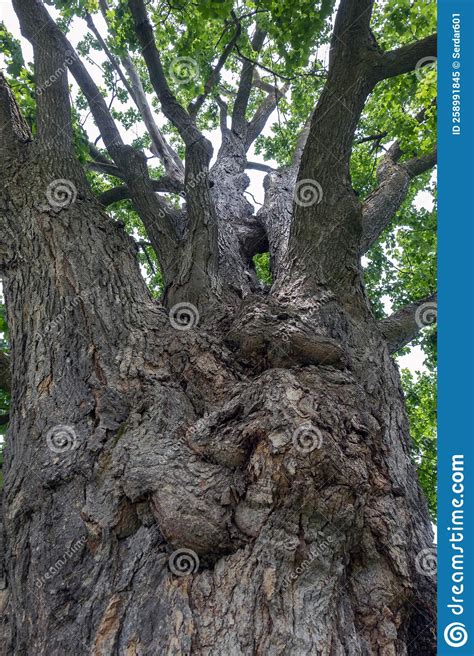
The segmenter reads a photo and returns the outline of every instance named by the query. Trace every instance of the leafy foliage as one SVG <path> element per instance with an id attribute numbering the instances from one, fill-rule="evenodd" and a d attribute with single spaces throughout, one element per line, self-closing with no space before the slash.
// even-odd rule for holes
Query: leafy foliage
<path id="1" fill-rule="evenodd" d="M 407 369 L 403 369 L 402 374 L 402 379 L 408 413 L 410 421 L 410 429 L 413 445 L 413 457 L 417 467 L 420 482 L 426 494 L 433 521 L 436 517 L 437 502 L 436 493 L 436 465 L 437 459 L 436 436 L 436 381 L 434 372 L 424 373 L 416 377 Z"/>

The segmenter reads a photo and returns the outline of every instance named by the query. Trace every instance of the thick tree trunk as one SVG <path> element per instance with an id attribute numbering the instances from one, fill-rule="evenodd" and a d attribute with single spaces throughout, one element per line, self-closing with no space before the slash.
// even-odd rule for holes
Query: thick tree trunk
<path id="1" fill-rule="evenodd" d="M 27 167 L 22 166 L 9 199 L 10 222 L 21 245 L 22 258 L 8 264 L 6 293 L 12 342 L 14 411 L 7 450 L 4 523 L 8 577 L 9 654 L 320 654 L 433 654 L 433 581 L 417 568 L 418 556 L 432 541 L 426 509 L 410 459 L 407 424 L 396 370 L 375 324 L 362 316 L 349 323 L 333 301 L 299 304 L 249 296 L 242 304 L 240 313 L 178 331 L 163 310 L 148 300 L 126 235 L 91 201 L 72 162 L 68 173 L 79 192 L 67 212 L 48 201 L 43 192 L 59 174 L 54 158 L 32 148 Z"/>
<path id="2" fill-rule="evenodd" d="M 247 185 L 246 152 L 257 128 L 245 120 L 254 67 L 244 64 L 230 129 L 223 125 L 223 145 L 215 166 L 208 172 L 211 153 L 192 116 L 177 101 L 168 87 L 143 2 L 130 0 L 136 30 L 157 96 L 186 143 L 185 211 L 165 212 L 148 175 L 144 158 L 123 144 L 99 90 L 76 59 L 70 66 L 88 100 L 111 158 L 125 180 L 165 272 L 167 309 L 150 298 L 137 265 L 133 242 L 92 195 L 73 153 L 66 75 L 38 100 L 38 135 L 33 142 L 3 81 L 0 77 L 0 135 L 4 143 L 0 213 L 0 269 L 4 276 L 11 344 L 12 410 L 6 453 L 2 516 L 7 589 L 0 591 L 6 654 L 18 656 L 75 654 L 101 656 L 203 655 L 430 656 L 435 653 L 432 530 L 411 458 L 407 420 L 397 371 L 388 350 L 413 334 L 413 306 L 408 314 L 381 327 L 374 321 L 364 290 L 359 259 L 363 237 L 363 209 L 350 188 L 348 165 L 353 134 L 367 94 L 375 82 L 365 49 L 355 70 L 358 83 L 343 90 L 353 114 L 349 122 L 330 117 L 332 91 L 347 81 L 352 44 L 368 42 L 369 10 L 354 19 L 355 4 L 341 1 L 335 29 L 350 35 L 340 57 L 331 50 L 332 72 L 315 112 L 299 166 L 268 175 L 265 208 L 255 217 L 243 194 Z M 49 79 L 68 43 L 38 2 L 14 0 L 23 30 L 34 42 L 39 78 Z M 252 254 L 269 247 L 275 284 L 270 294 L 260 288 L 253 273 Z M 324 182 L 324 203 L 293 205 L 294 184 Z M 338 162 L 326 165 L 332 148 L 316 146 L 325 136 L 339 142 Z M 58 104 L 62 130 L 58 133 L 51 119 Z M 264 35 L 257 30 L 253 43 L 256 53 L 263 45 Z"/>

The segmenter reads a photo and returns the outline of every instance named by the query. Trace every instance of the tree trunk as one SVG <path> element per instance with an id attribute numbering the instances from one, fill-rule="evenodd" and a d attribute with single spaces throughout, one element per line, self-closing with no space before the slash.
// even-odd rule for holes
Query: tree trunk
<path id="1" fill-rule="evenodd" d="M 82 189 L 72 162 L 69 171 L 79 191 L 68 211 L 50 204 L 43 192 L 66 168 L 30 146 L 29 167 L 22 167 L 8 202 L 23 256 L 9 265 L 6 290 L 13 359 L 13 414 L 7 452 L 4 522 L 9 588 L 9 654 L 341 654 L 432 654 L 432 580 L 417 569 L 417 556 L 433 542 L 426 509 L 409 456 L 408 431 L 396 369 L 373 323 L 347 324 L 324 303 L 305 306 L 252 296 L 242 302 L 239 314 L 198 323 L 187 330 L 176 329 L 166 312 L 148 299 L 127 238 Z M 320 335 L 330 316 L 338 340 Z M 358 334 L 365 335 L 363 360 Z"/>
<path id="2" fill-rule="evenodd" d="M 85 90 L 98 125 L 106 124 L 104 143 L 131 190 L 131 197 L 169 267 L 164 306 L 150 298 L 139 271 L 133 242 L 92 195 L 68 138 L 67 81 L 65 77 L 38 104 L 43 117 L 36 140 L 28 134 L 3 83 L 0 87 L 0 118 L 7 127 L 0 205 L 0 269 L 3 273 L 11 343 L 12 411 L 4 466 L 3 525 L 7 591 L 0 590 L 0 608 L 6 609 L 2 630 L 8 655 L 203 655 L 429 656 L 435 654 L 432 532 L 426 506 L 410 456 L 410 439 L 398 372 L 382 329 L 372 317 L 359 264 L 363 209 L 350 188 L 347 164 L 357 116 L 374 81 L 358 68 L 362 83 L 346 91 L 355 113 L 349 124 L 316 112 L 310 135 L 323 133 L 328 122 L 346 162 L 325 167 L 323 149 L 315 154 L 314 142 L 306 143 L 300 164 L 268 176 L 266 207 L 254 217 L 245 197 L 248 136 L 245 118 L 253 67 L 245 63 L 231 130 L 225 128 L 220 157 L 209 173 L 210 151 L 194 124 L 167 87 L 143 3 L 133 0 L 131 5 L 151 79 L 165 111 L 182 133 L 186 148 L 186 215 L 178 228 L 163 212 L 147 176 L 124 170 L 140 157 L 119 143 L 99 94 L 76 61 L 70 66 Z M 327 177 L 324 204 L 293 206 L 294 181 L 317 180 L 314 166 Z M 41 19 L 47 28 L 36 32 L 49 40 L 50 20 L 39 3 L 16 0 L 15 7 L 27 32 Z M 274 283 L 270 294 L 256 283 L 251 257 L 264 247 L 270 249 Z M 46 76 L 59 67 L 46 42 L 34 51 Z M 63 102 L 61 140 L 55 140 L 47 113 Z M 336 67 L 320 102 L 330 104 L 331 84 L 344 85 L 344 58 Z M 362 29 L 342 2 L 338 22 Z M 57 58 L 65 35 L 52 31 Z"/>

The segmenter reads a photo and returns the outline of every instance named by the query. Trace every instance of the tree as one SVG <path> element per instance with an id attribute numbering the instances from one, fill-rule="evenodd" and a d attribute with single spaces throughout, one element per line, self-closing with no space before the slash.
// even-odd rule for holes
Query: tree
<path id="1" fill-rule="evenodd" d="M 418 190 L 427 188 L 435 161 L 433 75 L 428 66 L 437 52 L 431 5 L 390 1 L 374 8 L 372 0 L 340 0 L 333 20 L 333 3 L 212 0 L 191 4 L 129 2 L 56 4 L 54 20 L 40 0 L 12 0 L 23 34 L 34 48 L 34 69 L 24 62 L 18 42 L 2 32 L 8 67 L 0 82 L 1 166 L 0 258 L 9 333 L 11 380 L 0 368 L 0 385 L 11 388 L 10 422 L 4 465 L 3 523 L 5 542 L 8 653 L 21 654 L 435 654 L 432 528 L 411 451 L 407 414 L 394 354 L 421 335 L 428 344 L 436 304 L 432 273 L 406 281 L 393 273 L 391 254 L 425 253 L 415 270 L 431 266 L 433 215 L 412 203 Z M 264 169 L 265 204 L 256 212 L 247 198 L 248 168 Z M 95 49 L 107 57 L 100 86 L 84 63 Z M 80 18 L 90 31 L 75 51 L 68 39 L 68 29 Z M 101 135 L 94 143 L 81 123 L 81 110 L 88 108 Z M 278 169 L 247 160 L 256 142 L 256 149 L 281 163 Z M 220 125 L 222 143 L 215 159 L 206 131 Z M 137 124 L 143 132 L 133 145 L 124 142 L 122 126 Z M 383 317 L 380 298 L 389 285 L 395 313 Z M 261 133 L 275 110 L 286 115 L 270 136 Z M 140 271 L 139 261 L 150 271 L 159 266 L 149 290 Z M 68 71 L 81 93 L 71 107 Z M 316 51 L 329 42 L 327 71 Z M 147 153 L 160 161 L 158 168 L 147 161 Z"/>

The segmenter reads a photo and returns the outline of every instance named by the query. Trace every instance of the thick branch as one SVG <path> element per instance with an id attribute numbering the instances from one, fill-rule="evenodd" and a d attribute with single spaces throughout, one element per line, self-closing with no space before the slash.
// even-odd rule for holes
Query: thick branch
<path id="1" fill-rule="evenodd" d="M 391 51 L 386 52 L 378 56 L 374 65 L 375 74 L 379 80 L 388 78 L 409 72 L 420 66 L 433 63 L 437 53 L 437 35 L 433 34 L 425 38 L 410 44 Z"/>
<path id="2" fill-rule="evenodd" d="M 246 120 L 246 113 L 252 87 L 255 67 L 255 63 L 245 60 L 242 66 L 241 76 L 232 114 L 232 130 L 243 136 L 245 132 L 247 123 Z M 257 28 L 252 39 L 251 44 L 254 51 L 259 53 L 263 45 L 265 37 L 265 32 Z"/>
<path id="3" fill-rule="evenodd" d="M 226 102 L 222 98 L 218 96 L 216 99 L 220 112 L 220 128 L 223 137 L 229 130 L 227 123 L 228 117 L 228 106 Z"/>
<path id="4" fill-rule="evenodd" d="M 119 149 L 123 143 L 116 125 L 110 113 L 106 103 L 100 91 L 85 67 L 77 55 L 66 37 L 52 19 L 43 5 L 35 0 L 15 0 L 14 6 L 23 29 L 24 22 L 27 38 L 31 38 L 33 46 L 40 33 L 47 44 L 46 46 L 51 53 L 55 52 L 55 57 L 70 69 L 87 100 L 96 123 L 101 133 L 105 145 L 114 161 L 119 155 Z M 30 26 L 32 34 L 28 28 L 29 20 L 41 25 L 41 29 L 35 34 L 34 28 Z M 49 118 L 50 122 L 54 123 L 56 119 L 55 108 L 53 113 Z"/>
<path id="5" fill-rule="evenodd" d="M 100 162 L 93 160 L 91 161 L 87 161 L 86 164 L 87 168 L 104 174 L 124 179 L 124 176 L 114 163 Z"/>
<path id="6" fill-rule="evenodd" d="M 167 302 L 172 304 L 178 301 L 191 301 L 203 309 L 219 286 L 218 273 L 218 251 L 217 222 L 214 204 L 210 195 L 209 164 L 212 154 L 212 145 L 197 128 L 194 120 L 176 99 L 169 86 L 162 65 L 160 55 L 155 43 L 153 30 L 147 15 L 143 0 L 129 0 L 129 4 L 134 20 L 136 32 L 149 73 L 151 82 L 160 101 L 164 113 L 177 129 L 186 146 L 185 179 L 186 205 L 189 229 L 180 253 L 179 272 L 167 287 L 165 297 Z"/>
<path id="7" fill-rule="evenodd" d="M 125 76 L 116 58 L 112 53 L 96 28 L 91 17 L 87 16 L 88 25 L 95 35 L 121 79 L 138 109 L 151 139 L 151 150 L 153 154 L 161 159 L 169 176 L 173 176 L 182 181 L 184 177 L 184 167 L 179 157 L 167 142 L 157 125 L 150 107 L 140 78 L 128 53 L 121 54 L 120 61 L 128 73 L 129 81 Z M 101 1 L 100 5 L 104 19 L 107 23 L 107 4 Z"/>
<path id="8" fill-rule="evenodd" d="M 248 150 L 257 137 L 261 134 L 269 118 L 278 105 L 279 100 L 285 96 L 285 94 L 289 88 L 289 83 L 285 83 L 281 89 L 275 87 L 271 89 L 266 97 L 256 111 L 253 117 L 248 124 L 247 127 L 245 143 L 246 150 Z"/>
<path id="9" fill-rule="evenodd" d="M 175 97 L 168 84 L 162 64 L 160 55 L 155 43 L 154 34 L 144 4 L 142 0 L 129 0 L 129 4 L 134 20 L 136 32 L 149 73 L 151 83 L 160 101 L 163 112 L 178 130 L 184 142 L 188 146 L 204 138 L 188 113 Z"/>
<path id="10" fill-rule="evenodd" d="M 10 88 L 6 81 L 2 72 L 0 70 L 0 145 L 2 153 L 2 160 L 7 158 L 8 156 L 13 157 L 19 147 L 32 139 L 29 127 L 21 114 L 16 101 Z"/>
<path id="11" fill-rule="evenodd" d="M 176 267 L 176 247 L 179 236 L 177 230 L 175 212 L 156 194 L 149 176 L 145 156 L 124 143 L 102 95 L 96 84 L 64 35 L 49 15 L 43 5 L 33 0 L 16 0 L 20 5 L 27 5 L 30 13 L 42 21 L 44 35 L 49 38 L 55 50 L 63 56 L 68 52 L 70 56 L 67 62 L 69 67 L 86 98 L 107 150 L 130 190 L 133 203 L 144 224 L 153 247 L 157 255 L 166 281 L 173 277 Z"/>
<path id="12" fill-rule="evenodd" d="M 329 58 L 329 66 L 334 65 L 336 58 L 339 58 L 345 54 L 360 52 L 366 46 L 370 36 L 370 23 L 374 0 L 341 0 L 337 12 L 331 40 Z"/>
<path id="13" fill-rule="evenodd" d="M 383 157 L 377 172 L 379 186 L 364 202 L 362 210 L 362 223 L 361 254 L 365 253 L 378 238 L 384 229 L 388 226 L 407 195 L 411 179 L 433 167 L 436 163 L 436 148 L 432 153 L 400 163 L 396 159 L 393 155 L 398 155 L 399 149 L 392 147 L 388 153 Z"/>
<path id="14" fill-rule="evenodd" d="M 263 163 L 247 161 L 245 168 L 248 169 L 257 170 L 263 172 L 270 173 L 276 171 L 272 167 Z"/>
<path id="15" fill-rule="evenodd" d="M 14 96 L 4 76 L 0 70 L 0 176 L 2 180 L 2 189 L 0 193 L 0 273 L 4 270 L 12 257 L 11 246 L 11 234 L 12 224 L 16 223 L 12 216 L 6 194 L 12 178 L 16 174 L 23 161 L 23 157 L 26 153 L 25 144 L 31 141 L 32 137 L 29 128 L 20 111 Z"/>
<path id="16" fill-rule="evenodd" d="M 64 38 L 61 32 L 53 32 L 49 29 L 50 23 L 50 17 L 44 5 L 38 2 L 22 0 L 14 0 L 13 5 L 19 21 L 22 34 L 29 40 L 33 47 L 35 67 L 37 140 L 48 146 L 54 145 L 66 151 L 72 152 L 72 125 L 67 74 L 67 68 L 75 57 L 72 48 L 58 46 Z"/>
<path id="17" fill-rule="evenodd" d="M 361 229 L 360 204 L 352 189 L 350 181 L 349 164 L 354 134 L 367 97 L 376 83 L 372 71 L 372 56 L 375 48 L 369 27 L 373 0 L 342 0 L 339 5 L 331 44 L 328 77 L 311 119 L 309 133 L 303 151 L 296 184 L 294 215 L 289 241 L 289 258 L 292 266 L 285 274 L 284 287 L 294 283 L 299 287 L 304 286 L 310 294 L 321 283 L 338 288 L 336 293 L 353 296 L 354 272 L 358 265 L 358 247 Z M 326 247 L 330 240 L 332 248 Z"/>
<path id="18" fill-rule="evenodd" d="M 436 320 L 437 310 L 437 295 L 433 294 L 406 306 L 397 311 L 389 317 L 380 321 L 379 326 L 388 344 L 390 352 L 393 353 L 399 350 L 415 338 L 423 327 L 434 324 Z"/>

